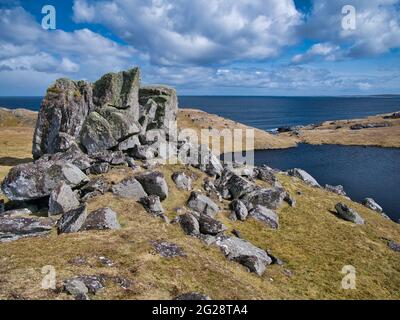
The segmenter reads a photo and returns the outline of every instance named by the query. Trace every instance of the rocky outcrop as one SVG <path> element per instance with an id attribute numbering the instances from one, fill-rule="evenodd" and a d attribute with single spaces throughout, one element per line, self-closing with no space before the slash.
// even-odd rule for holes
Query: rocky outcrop
<path id="1" fill-rule="evenodd" d="M 331 192 L 338 194 L 338 195 L 347 196 L 346 192 L 345 191 L 343 186 L 341 185 L 334 186 L 326 184 L 325 187 L 325 189 Z"/>
<path id="2" fill-rule="evenodd" d="M 155 195 L 149 195 L 151 196 L 144 197 L 140 199 L 140 202 L 146 210 L 149 213 L 155 217 L 159 217 L 166 221 L 167 221 L 167 217 L 164 214 L 164 210 L 163 208 L 159 197 Z"/>
<path id="3" fill-rule="evenodd" d="M 51 192 L 49 200 L 49 206 L 48 215 L 55 215 L 62 214 L 78 207 L 80 203 L 76 196 L 71 187 L 64 183 L 63 183 Z"/>
<path id="4" fill-rule="evenodd" d="M 120 224 L 119 224 L 116 212 L 109 208 L 101 208 L 94 211 L 89 214 L 86 219 L 80 230 L 116 230 L 121 228 Z"/>
<path id="5" fill-rule="evenodd" d="M 200 228 L 199 223 L 197 219 L 194 215 L 190 213 L 185 214 L 178 217 L 177 221 L 180 225 L 183 231 L 188 235 L 194 236 L 199 235 L 200 231 Z"/>
<path id="6" fill-rule="evenodd" d="M 227 230 L 227 227 L 221 223 L 221 222 L 210 217 L 206 215 L 202 214 L 201 216 L 200 214 L 199 222 L 200 232 L 203 234 L 211 235 L 215 236 L 222 233 Z"/>
<path id="7" fill-rule="evenodd" d="M 136 176 L 137 181 L 142 185 L 147 194 L 151 195 L 155 195 L 159 197 L 161 201 L 165 200 L 168 196 L 168 186 L 165 179 L 163 174 L 159 172 L 155 171 L 149 173 L 138 176 Z"/>
<path id="8" fill-rule="evenodd" d="M 359 225 L 363 225 L 364 223 L 364 219 L 353 209 L 349 208 L 346 204 L 340 203 L 338 203 L 335 207 L 338 216 L 343 219 L 347 221 L 349 221 Z"/>
<path id="9" fill-rule="evenodd" d="M 368 208 L 379 213 L 381 213 L 383 212 L 383 208 L 378 204 L 376 203 L 374 199 L 370 198 L 367 198 L 362 201 L 362 203 L 363 205 Z"/>
<path id="10" fill-rule="evenodd" d="M 119 183 L 113 186 L 112 186 L 111 190 L 114 195 L 122 197 L 131 199 L 135 201 L 139 201 L 142 198 L 147 196 L 147 194 L 140 183 L 133 177 L 128 177 L 123 180 Z"/>
<path id="11" fill-rule="evenodd" d="M 50 233 L 53 225 L 52 221 L 48 219 L 33 218 L 21 217 L 0 217 L 0 242 L 4 242 L 17 240 L 22 238 L 31 237 L 41 236 L 46 235 Z"/>
<path id="12" fill-rule="evenodd" d="M 384 123 L 369 123 L 361 124 L 361 123 L 350 126 L 350 129 L 353 130 L 359 130 L 364 129 L 375 128 L 390 127 L 390 124 L 386 122 L 382 122 Z"/>
<path id="13" fill-rule="evenodd" d="M 261 276 L 265 272 L 266 266 L 272 263 L 271 259 L 265 251 L 242 239 L 231 237 L 221 236 L 215 243 L 222 251 L 229 260 L 235 261 L 247 267 L 250 271 L 255 273 Z"/>
<path id="14" fill-rule="evenodd" d="M 320 187 L 319 183 L 317 182 L 315 178 L 313 178 L 310 174 L 305 171 L 301 169 L 296 168 L 288 171 L 288 174 L 291 176 L 298 178 L 308 184 L 314 187 Z"/>
<path id="15" fill-rule="evenodd" d="M 178 189 L 183 190 L 190 191 L 192 188 L 192 179 L 184 172 L 175 172 L 171 177 Z"/>
<path id="16" fill-rule="evenodd" d="M 235 200 L 231 202 L 231 209 L 236 219 L 241 220 L 239 221 L 244 221 L 247 219 L 248 215 L 248 210 L 243 202 L 239 200 Z"/>
<path id="17" fill-rule="evenodd" d="M 82 205 L 76 209 L 71 210 L 63 214 L 60 220 L 58 220 L 57 225 L 58 234 L 67 233 L 72 233 L 79 232 L 84 224 L 86 220 L 87 216 L 87 210 L 86 205 Z"/>
<path id="18" fill-rule="evenodd" d="M 224 170 L 219 178 L 215 181 L 215 185 L 217 189 L 224 199 L 238 199 L 256 189 L 256 185 L 252 182 L 251 182 L 227 169 Z"/>
<path id="19" fill-rule="evenodd" d="M 11 200 L 15 200 L 19 201 L 39 199 L 51 195 L 49 194 L 63 182 L 72 188 L 81 186 L 89 181 L 89 179 L 79 168 L 68 162 L 63 160 L 58 161 L 44 160 L 39 160 L 33 163 L 22 164 L 12 168 L 2 184 L 3 193 Z"/>
<path id="20" fill-rule="evenodd" d="M 273 211 L 262 206 L 258 205 L 254 208 L 255 209 L 250 210 L 249 215 L 250 217 L 263 223 L 269 227 L 273 229 L 278 229 L 279 225 L 279 218 L 277 214 Z"/>
<path id="21" fill-rule="evenodd" d="M 274 210 L 278 208 L 282 203 L 286 195 L 285 190 L 279 187 L 275 187 L 271 188 L 258 188 L 253 191 L 249 193 L 244 195 L 241 199 L 246 206 L 248 210 L 253 208 L 258 205 L 264 206 L 268 209 Z"/>

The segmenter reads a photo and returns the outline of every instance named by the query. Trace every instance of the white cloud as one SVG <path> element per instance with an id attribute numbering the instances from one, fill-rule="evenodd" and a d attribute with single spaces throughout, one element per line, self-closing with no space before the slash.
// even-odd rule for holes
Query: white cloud
<path id="1" fill-rule="evenodd" d="M 292 44 L 296 41 L 295 34 L 296 27 L 301 23 L 301 16 L 296 10 L 293 0 L 207 0 L 154 0 L 150 1 L 142 0 L 121 0 L 94 2 L 83 0 L 75 0 L 73 9 L 75 22 L 100 23 L 109 28 L 112 32 L 137 49 L 148 54 L 153 63 L 168 65 L 189 63 L 200 65 L 231 62 L 244 59 L 261 60 L 277 56 L 282 48 Z"/>
<path id="2" fill-rule="evenodd" d="M 336 45 L 333 45 L 329 43 L 318 43 L 314 45 L 303 54 L 299 54 L 295 55 L 292 59 L 292 63 L 297 64 L 308 63 L 306 62 L 314 61 L 319 59 L 327 61 L 335 61 L 343 57 L 340 51 L 340 47 Z"/>

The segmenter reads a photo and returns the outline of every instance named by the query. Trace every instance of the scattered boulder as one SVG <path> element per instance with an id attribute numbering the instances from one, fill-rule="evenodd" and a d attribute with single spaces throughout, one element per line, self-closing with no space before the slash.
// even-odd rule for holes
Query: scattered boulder
<path id="1" fill-rule="evenodd" d="M 353 130 L 359 130 L 364 129 L 375 128 L 390 127 L 390 124 L 386 122 L 382 122 L 384 123 L 370 123 L 360 124 L 360 123 L 350 126 L 350 129 Z"/>
<path id="2" fill-rule="evenodd" d="M 254 208 L 254 209 L 250 210 L 249 215 L 250 217 L 263 223 L 273 229 L 278 229 L 279 225 L 279 218 L 277 214 L 273 211 L 262 206 L 258 205 Z"/>
<path id="3" fill-rule="evenodd" d="M 71 295 L 77 300 L 90 300 L 88 294 L 89 291 L 84 282 L 78 279 L 74 278 L 73 279 L 69 279 L 65 280 L 63 286 L 63 290 Z"/>
<path id="4" fill-rule="evenodd" d="M 51 192 L 49 200 L 49 206 L 48 215 L 57 215 L 62 214 L 78 207 L 79 207 L 80 203 L 75 194 L 72 190 L 71 187 L 64 183 L 62 183 L 55 189 Z"/>
<path id="5" fill-rule="evenodd" d="M 22 238 L 31 237 L 41 236 L 49 234 L 51 232 L 53 224 L 49 219 L 45 219 L 20 217 L 8 217 L 4 216 L 0 218 L 0 242 L 14 241 Z"/>
<path id="6" fill-rule="evenodd" d="M 155 158 L 156 156 L 156 148 L 155 150 L 152 146 L 144 145 L 136 145 L 132 150 L 130 154 L 136 159 L 141 160 L 150 160 Z"/>
<path id="7" fill-rule="evenodd" d="M 210 300 L 212 299 L 208 296 L 195 292 L 188 292 L 190 293 L 185 293 L 178 296 L 173 299 L 173 300 L 190 301 L 203 301 Z"/>
<path id="8" fill-rule="evenodd" d="M 11 200 L 20 201 L 29 200 L 33 200 L 49 196 L 52 191 L 61 183 L 63 182 L 73 188 L 81 186 L 89 181 L 89 178 L 77 167 L 65 161 L 44 161 L 38 160 L 37 162 L 22 164 L 12 168 L 2 183 L 2 192 Z"/>
<path id="9" fill-rule="evenodd" d="M 338 195 L 347 196 L 346 192 L 345 191 L 343 186 L 341 185 L 334 186 L 326 184 L 325 187 L 325 189 L 331 192 L 338 194 Z"/>
<path id="10" fill-rule="evenodd" d="M 224 199 L 235 199 L 239 198 L 248 193 L 256 189 L 256 185 L 253 183 L 227 169 L 225 169 L 221 174 L 221 176 L 215 181 L 215 185 L 217 189 L 220 193 Z"/>
<path id="11" fill-rule="evenodd" d="M 110 188 L 109 184 L 105 178 L 101 177 L 99 178 L 95 178 L 93 179 L 82 188 L 80 190 L 79 194 L 80 196 L 82 201 L 85 202 L 90 199 L 96 196 L 101 195 L 107 192 Z"/>
<path id="12" fill-rule="evenodd" d="M 207 196 L 213 199 L 220 201 L 222 201 L 222 197 L 221 195 L 215 186 L 212 180 L 208 177 L 207 176 L 204 180 L 203 184 L 203 188 L 205 191 Z"/>
<path id="13" fill-rule="evenodd" d="M 260 205 L 272 210 L 276 210 L 282 203 L 287 194 L 283 188 L 277 187 L 267 189 L 265 188 L 258 188 L 251 192 L 245 195 L 241 198 L 242 202 L 246 205 L 247 209 L 249 210 L 253 208 L 258 205 Z"/>
<path id="14" fill-rule="evenodd" d="M 308 173 L 305 171 L 301 169 L 296 168 L 288 171 L 288 174 L 291 176 L 298 178 L 308 184 L 314 187 L 320 187 L 319 183 Z"/>
<path id="15" fill-rule="evenodd" d="M 136 178 L 143 187 L 146 192 L 150 195 L 155 195 L 159 197 L 161 201 L 165 200 L 168 196 L 168 186 L 165 179 L 163 174 L 159 172 L 155 171 L 156 172 L 152 172 L 138 176 Z"/>
<path id="16" fill-rule="evenodd" d="M 122 151 L 126 151 L 132 149 L 133 149 L 137 146 L 139 146 L 141 145 L 139 139 L 140 138 L 136 135 L 134 135 L 119 143 L 118 146 L 118 150 Z"/>
<path id="17" fill-rule="evenodd" d="M 202 214 L 201 213 L 199 220 L 200 232 L 203 234 L 214 235 L 214 236 L 222 233 L 227 230 L 227 227 L 220 222 L 206 215 Z"/>
<path id="18" fill-rule="evenodd" d="M 374 199 L 370 198 L 367 198 L 362 201 L 362 203 L 363 205 L 368 208 L 379 213 L 381 213 L 383 212 L 383 208 L 378 204 L 376 203 Z"/>
<path id="19" fill-rule="evenodd" d="M 128 177 L 123 180 L 119 183 L 115 185 L 111 188 L 113 194 L 124 198 L 128 198 L 137 201 L 147 196 L 147 194 L 140 183 L 133 177 Z"/>
<path id="20" fill-rule="evenodd" d="M 101 208 L 94 211 L 89 214 L 81 228 L 81 230 L 114 230 L 122 228 L 118 222 L 117 213 L 109 208 Z"/>
<path id="21" fill-rule="evenodd" d="M 57 224 L 58 234 L 67 233 L 74 233 L 80 231 L 85 222 L 87 215 L 87 210 L 86 205 L 82 205 L 76 209 L 74 209 L 64 213 L 61 218 L 58 222 Z"/>
<path id="22" fill-rule="evenodd" d="M 192 180 L 186 173 L 182 172 L 176 172 L 172 174 L 172 179 L 176 185 L 178 189 L 190 191 L 192 188 Z"/>
<path id="23" fill-rule="evenodd" d="M 261 276 L 265 272 L 266 266 L 271 264 L 272 260 L 265 251 L 255 246 L 249 242 L 235 237 L 228 237 L 222 236 L 217 240 L 215 244 L 220 247 L 222 251 L 229 260 L 235 261 L 247 267 L 250 271 L 255 273 Z"/>
<path id="24" fill-rule="evenodd" d="M 103 162 L 99 163 L 96 163 L 91 166 L 89 170 L 90 174 L 96 175 L 105 174 L 109 172 L 110 168 L 110 167 L 109 163 Z"/>
<path id="25" fill-rule="evenodd" d="M 350 208 L 345 204 L 341 203 L 338 203 L 335 207 L 336 210 L 339 217 L 347 221 L 349 221 L 359 225 L 363 225 L 364 223 L 364 219 L 354 210 Z"/>
<path id="26" fill-rule="evenodd" d="M 200 231 L 200 228 L 199 223 L 197 219 L 194 215 L 190 213 L 185 213 L 187 214 L 181 215 L 179 216 L 177 220 L 179 223 L 182 229 L 187 235 L 191 235 L 194 236 L 199 235 Z"/>
<path id="27" fill-rule="evenodd" d="M 263 165 L 263 166 L 255 168 L 255 178 L 260 180 L 271 184 L 273 186 L 276 181 L 276 171 L 273 169 L 265 165 Z"/>
<path id="28" fill-rule="evenodd" d="M 392 241 L 389 241 L 388 243 L 388 247 L 392 250 L 396 252 L 400 252 L 400 244 L 396 242 Z"/>
<path id="29" fill-rule="evenodd" d="M 158 241 L 151 241 L 152 246 L 154 247 L 155 251 L 163 257 L 168 258 L 182 257 L 186 257 L 186 255 L 182 248 L 175 244 L 164 241 L 160 241 L 156 240 Z"/>
<path id="30" fill-rule="evenodd" d="M 245 221 L 247 219 L 248 215 L 248 211 L 245 205 L 242 201 L 238 200 L 235 200 L 231 202 L 231 207 L 232 211 L 237 219 L 241 221 Z"/>
<path id="31" fill-rule="evenodd" d="M 167 221 L 167 217 L 164 214 L 164 210 L 163 208 L 159 197 L 155 195 L 149 195 L 151 196 L 144 197 L 140 199 L 140 203 L 143 205 L 147 212 L 156 217 L 160 217 L 166 221 Z"/>
<path id="32" fill-rule="evenodd" d="M 87 288 L 89 293 L 95 295 L 99 291 L 104 288 L 105 284 L 105 278 L 104 276 L 90 275 L 81 275 L 83 276 L 78 276 L 74 279 L 83 282 L 86 287 Z"/>
<path id="33" fill-rule="evenodd" d="M 197 192 L 192 192 L 189 199 L 187 203 L 188 207 L 197 212 L 201 214 L 202 213 L 207 215 L 211 217 L 214 217 L 217 213 L 219 211 L 219 207 L 209 198 Z"/>

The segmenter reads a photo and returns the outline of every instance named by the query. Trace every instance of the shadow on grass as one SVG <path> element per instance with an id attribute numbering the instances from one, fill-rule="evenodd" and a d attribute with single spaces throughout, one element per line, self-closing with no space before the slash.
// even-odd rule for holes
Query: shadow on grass
<path id="1" fill-rule="evenodd" d="M 24 158 L 6 157 L 1 157 L 0 160 L 0 166 L 13 166 L 26 163 L 32 162 L 34 160 L 31 158 Z"/>

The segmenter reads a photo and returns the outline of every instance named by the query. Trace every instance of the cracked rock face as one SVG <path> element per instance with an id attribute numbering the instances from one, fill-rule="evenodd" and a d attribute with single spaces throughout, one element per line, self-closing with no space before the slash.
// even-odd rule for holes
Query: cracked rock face
<path id="1" fill-rule="evenodd" d="M 155 171 L 149 173 L 138 176 L 136 178 L 143 187 L 147 194 L 152 195 L 158 196 L 162 202 L 164 200 L 168 197 L 168 186 L 165 179 L 163 174 L 159 172 Z"/>
<path id="2" fill-rule="evenodd" d="M 117 213 L 109 208 L 101 208 L 94 211 L 89 214 L 81 228 L 81 230 L 116 230 L 121 228 L 117 217 Z"/>
<path id="3" fill-rule="evenodd" d="M 75 194 L 67 184 L 63 183 L 51 192 L 49 200 L 49 212 L 48 210 L 49 215 L 56 215 L 61 214 L 76 208 L 80 205 L 80 203 Z"/>
<path id="4" fill-rule="evenodd" d="M 21 217 L 0 217 L 0 242 L 4 242 L 17 240 L 21 238 L 40 236 L 46 235 L 50 233 L 52 228 L 53 223 L 48 219 L 31 218 Z"/>
<path id="5" fill-rule="evenodd" d="M 58 234 L 67 233 L 72 233 L 79 232 L 86 221 L 87 213 L 86 205 L 82 205 L 84 206 L 81 206 L 76 209 L 71 210 L 63 214 L 60 220 L 58 221 L 57 226 L 58 230 Z"/>
<path id="6" fill-rule="evenodd" d="M 346 204 L 340 203 L 338 203 L 335 207 L 338 216 L 343 219 L 347 221 L 349 221 L 359 225 L 363 225 L 364 223 L 364 219 L 353 209 L 349 208 Z"/>
<path id="7" fill-rule="evenodd" d="M 187 204 L 189 208 L 190 208 L 198 213 L 207 215 L 211 217 L 213 217 L 218 213 L 219 209 L 218 205 L 216 204 L 209 198 L 196 192 L 192 192 Z"/>

